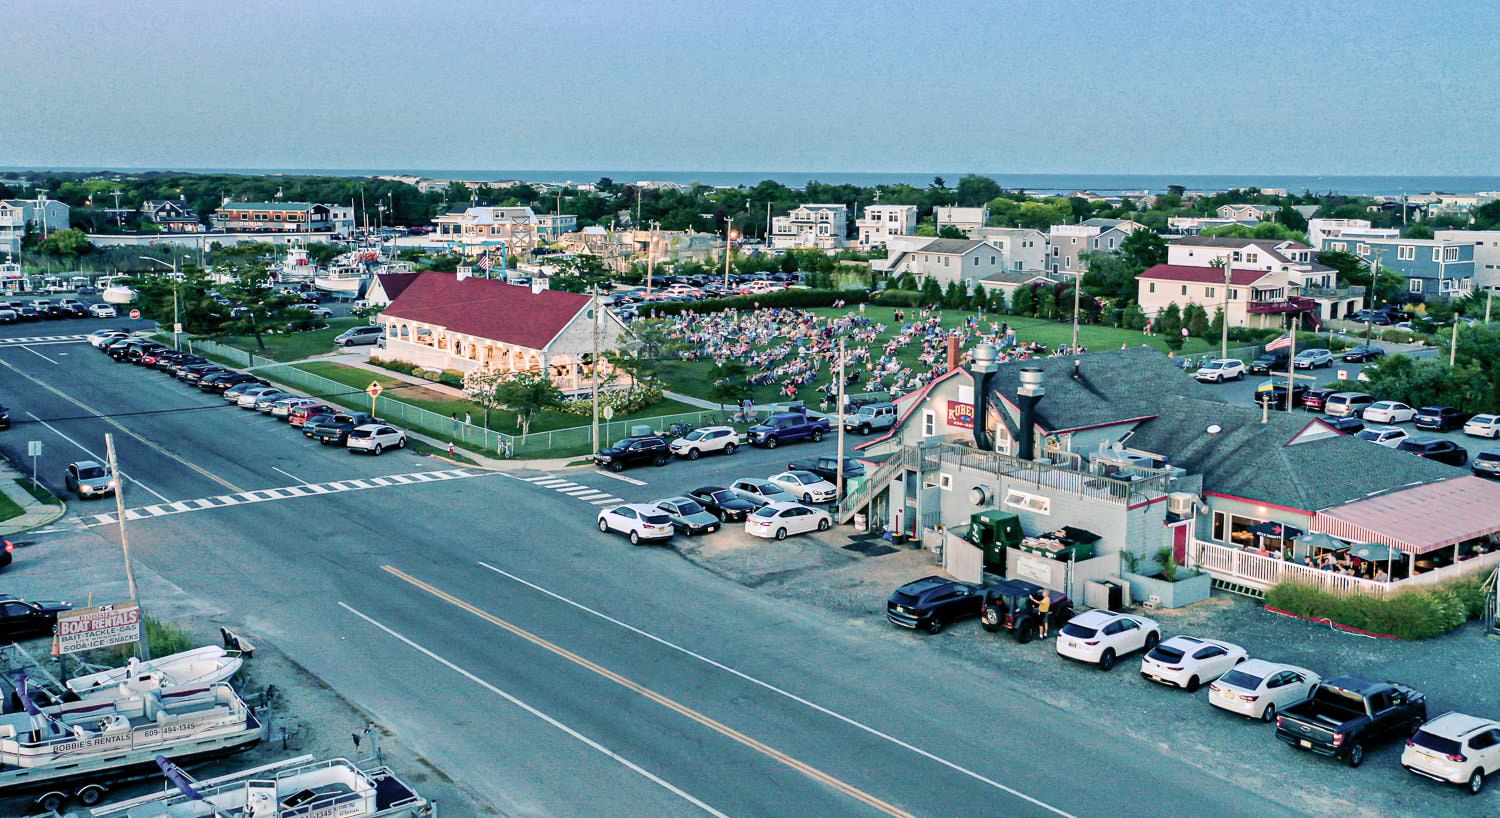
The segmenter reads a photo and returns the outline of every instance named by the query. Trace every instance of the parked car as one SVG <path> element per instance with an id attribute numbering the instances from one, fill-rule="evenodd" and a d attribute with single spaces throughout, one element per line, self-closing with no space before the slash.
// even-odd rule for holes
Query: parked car
<path id="1" fill-rule="evenodd" d="M 350 328 L 337 336 L 333 339 L 334 345 L 343 348 L 360 345 L 374 345 L 384 337 L 384 327 L 371 325 Z"/>
<path id="2" fill-rule="evenodd" d="M 1257 387 L 1254 398 L 1257 405 L 1267 405 L 1272 409 L 1285 409 L 1287 405 L 1288 393 L 1287 383 L 1281 382 L 1272 382 L 1268 381 Z M 1291 389 L 1291 400 L 1294 407 L 1302 404 L 1309 387 L 1301 384 L 1294 384 Z"/>
<path id="3" fill-rule="evenodd" d="M 692 430 L 685 435 L 672 441 L 669 447 L 673 454 L 691 460 L 696 460 L 704 454 L 711 453 L 733 454 L 739 445 L 739 433 L 731 426 L 711 426 Z"/>
<path id="4" fill-rule="evenodd" d="M 1148 680 L 1194 692 L 1204 683 L 1213 682 L 1248 658 L 1245 649 L 1232 643 L 1183 635 L 1178 635 L 1161 642 L 1143 656 L 1140 671 L 1142 677 Z"/>
<path id="5" fill-rule="evenodd" d="M 1402 766 L 1414 773 L 1433 780 L 1467 787 L 1468 793 L 1478 795 L 1483 789 L 1486 776 L 1500 771 L 1500 722 L 1448 711 L 1420 727 L 1405 744 L 1401 759 Z"/>
<path id="6" fill-rule="evenodd" d="M 1333 417 L 1339 417 L 1360 416 L 1364 409 L 1375 402 L 1375 398 L 1365 393 L 1357 392 L 1338 392 L 1326 398 L 1323 408 L 1324 413 Z"/>
<path id="7" fill-rule="evenodd" d="M 1427 436 L 1408 438 L 1396 447 L 1399 451 L 1403 451 L 1450 465 L 1461 467 L 1467 463 L 1468 457 L 1467 450 L 1446 439 Z"/>
<path id="8" fill-rule="evenodd" d="M 1405 430 L 1398 427 L 1386 426 L 1369 426 L 1358 432 L 1355 436 L 1362 440 L 1393 449 L 1398 447 L 1401 443 L 1409 438 L 1409 434 Z M 1353 419 L 1347 418 L 1335 419 L 1341 421 Z"/>
<path id="9" fill-rule="evenodd" d="M 333 408 L 329 405 L 317 402 L 296 406 L 290 409 L 287 419 L 290 426 L 301 429 L 313 416 L 327 414 L 331 415 Z"/>
<path id="10" fill-rule="evenodd" d="M 315 405 L 322 405 L 315 399 L 298 396 L 293 396 L 280 399 L 274 402 L 270 409 L 271 416 L 284 419 L 289 418 L 292 410 L 298 406 Z"/>
<path id="11" fill-rule="evenodd" d="M 100 319 L 110 319 L 118 317 L 118 311 L 113 305 L 105 303 L 98 303 L 89 306 L 88 311 L 92 317 Z"/>
<path id="12" fill-rule="evenodd" d="M 1249 659 L 1230 670 L 1210 685 L 1208 697 L 1210 705 L 1250 718 L 1271 722 L 1280 710 L 1305 700 L 1321 680 L 1317 674 L 1299 667 L 1257 659 Z"/>
<path id="13" fill-rule="evenodd" d="M 241 409 L 254 410 L 261 395 L 273 395 L 277 397 L 288 396 L 285 392 L 274 386 L 269 386 L 253 385 L 255 386 L 234 387 L 226 391 L 225 395 L 227 400 L 231 395 L 236 395 L 233 400 Z"/>
<path id="14" fill-rule="evenodd" d="M 688 535 L 712 533 L 718 530 L 722 524 L 719 518 L 709 511 L 694 498 L 683 496 L 675 496 L 656 501 L 653 505 L 670 517 L 678 533 Z"/>
<path id="15" fill-rule="evenodd" d="M 789 470 L 771 476 L 768 480 L 799 499 L 805 504 L 833 502 L 838 492 L 834 484 L 808 471 Z"/>
<path id="16" fill-rule="evenodd" d="M 623 438 L 611 446 L 595 453 L 593 458 L 596 465 L 618 473 L 627 467 L 649 463 L 656 466 L 665 466 L 670 457 L 670 449 L 664 438 L 658 435 Z"/>
<path id="17" fill-rule="evenodd" d="M 0 306 L 0 324 L 5 324 L 16 323 L 20 320 L 19 313 L 7 306 Z"/>
<path id="18" fill-rule="evenodd" d="M 1410 735 L 1427 719 L 1426 695 L 1400 683 L 1374 681 L 1357 675 L 1345 675 L 1321 682 L 1306 701 L 1283 709 L 1276 719 L 1276 739 L 1299 749 L 1344 760 L 1352 767 L 1358 767 L 1364 760 L 1366 749 L 1381 742 Z"/>
<path id="19" fill-rule="evenodd" d="M 753 445 L 775 448 L 782 443 L 806 439 L 818 443 L 830 430 L 829 420 L 821 417 L 814 418 L 801 411 L 775 413 L 761 423 L 750 427 L 748 431 L 748 441 Z"/>
<path id="20" fill-rule="evenodd" d="M 759 503 L 753 503 L 727 488 L 716 486 L 703 486 L 688 492 L 688 496 L 700 503 L 711 513 L 724 522 L 742 521 L 752 512 L 759 507 Z"/>
<path id="21" fill-rule="evenodd" d="M 1392 320 L 1390 315 L 1384 311 L 1367 309 L 1361 310 L 1354 316 L 1352 320 L 1359 323 L 1368 323 L 1375 326 L 1386 326 L 1391 324 Z"/>
<path id="22" fill-rule="evenodd" d="M 202 380 L 210 375 L 229 374 L 234 372 L 226 367 L 215 364 L 204 364 L 185 367 L 178 372 L 177 377 L 188 384 L 195 385 L 201 384 Z M 264 385 L 266 381 L 253 377 L 253 382 Z"/>
<path id="23" fill-rule="evenodd" d="M 1298 353 L 1292 362 L 1294 367 L 1300 369 L 1311 369 L 1331 367 L 1334 359 L 1332 353 L 1326 349 L 1308 349 Z"/>
<path id="24" fill-rule="evenodd" d="M 239 372 L 221 367 L 217 367 L 200 376 L 197 384 L 198 388 L 204 391 L 224 392 L 235 386 L 245 384 L 270 385 L 267 381 L 249 373 Z"/>
<path id="25" fill-rule="evenodd" d="M 1111 669 L 1119 657 L 1141 649 L 1152 650 L 1160 640 L 1160 627 L 1156 622 L 1144 617 L 1097 610 L 1087 612 L 1075 617 L 1063 626 L 1056 640 L 1056 651 L 1061 657 L 1094 664 L 1106 671 Z"/>
<path id="26" fill-rule="evenodd" d="M 1352 363 L 1357 362 L 1368 362 L 1382 357 L 1386 354 L 1383 348 L 1372 345 L 1363 344 L 1344 351 L 1341 357 L 1343 361 Z"/>
<path id="27" fill-rule="evenodd" d="M 1500 450 L 1494 451 L 1482 451 L 1475 454 L 1469 463 L 1471 472 L 1477 476 L 1500 479 Z"/>
<path id="28" fill-rule="evenodd" d="M 357 428 L 383 422 L 366 413 L 358 412 L 341 412 L 333 414 L 329 419 L 314 424 L 311 419 L 304 426 L 304 434 L 324 445 L 345 445 L 351 432 Z"/>
<path id="29" fill-rule="evenodd" d="M 320 425 L 333 422 L 337 415 L 337 411 L 331 408 L 328 411 L 309 415 L 299 426 L 305 438 L 315 439 L 315 431 Z"/>
<path id="30" fill-rule="evenodd" d="M 730 489 L 741 498 L 755 504 L 757 508 L 773 502 L 795 502 L 796 498 L 784 489 L 768 481 L 755 479 L 741 479 L 731 483 Z"/>
<path id="31" fill-rule="evenodd" d="M 838 479 L 838 458 L 834 456 L 820 456 L 812 458 L 807 458 L 793 461 L 788 464 L 787 469 L 793 471 L 805 471 L 810 472 L 832 483 Z M 856 458 L 846 457 L 843 463 L 843 477 L 844 481 L 865 475 L 865 467 Z"/>
<path id="32" fill-rule="evenodd" d="M 0 429 L 11 429 L 11 421 L 9 409 L 3 405 L 0 405 Z"/>
<path id="33" fill-rule="evenodd" d="M 1414 417 L 1417 411 L 1405 404 L 1397 401 L 1378 401 L 1371 404 L 1362 411 L 1361 416 L 1366 422 L 1391 423 L 1410 422 Z"/>
<path id="34" fill-rule="evenodd" d="M 1322 420 L 1325 424 L 1342 434 L 1347 435 L 1355 434 L 1365 429 L 1365 425 L 1361 419 L 1353 417 L 1345 417 L 1343 418 L 1327 418 Z"/>
<path id="35" fill-rule="evenodd" d="M 617 507 L 601 510 L 598 515 L 597 522 L 600 531 L 606 533 L 614 532 L 626 534 L 633 545 L 638 545 L 643 542 L 670 540 L 674 532 L 674 528 L 671 518 L 664 512 L 652 506 L 644 504 L 625 504 Z"/>
<path id="36" fill-rule="evenodd" d="M 983 587 L 936 576 L 930 576 L 906 584 L 897 589 L 888 598 L 886 616 L 891 623 L 904 628 L 924 630 L 931 634 L 940 633 L 948 624 L 967 617 L 978 615 L 984 600 Z"/>
<path id="37" fill-rule="evenodd" d="M 301 397 L 284 390 L 276 389 L 275 391 L 262 393 L 255 398 L 254 407 L 255 411 L 262 413 L 269 414 L 272 410 L 277 402 L 284 399 Z"/>
<path id="38" fill-rule="evenodd" d="M 1334 389 L 1325 387 L 1310 387 L 1303 392 L 1299 404 L 1305 409 L 1312 411 L 1322 411 L 1327 398 L 1338 391 Z"/>
<path id="39" fill-rule="evenodd" d="M 32 602 L 7 594 L 0 594 L 0 643 L 8 644 L 31 638 L 51 636 L 55 628 L 57 615 L 61 612 L 72 610 L 73 606 L 69 602 L 48 600 Z"/>
<path id="40" fill-rule="evenodd" d="M 1019 643 L 1027 644 L 1038 635 L 1041 622 L 1041 614 L 1032 597 L 1039 593 L 1045 593 L 1049 596 L 1048 629 L 1059 628 L 1073 617 L 1073 604 L 1066 595 L 1021 579 L 1007 579 L 985 587 L 980 619 L 982 627 L 990 633 L 1008 629 Z"/>
<path id="41" fill-rule="evenodd" d="M 1478 414 L 1467 420 L 1462 429 L 1463 433 L 1471 436 L 1495 439 L 1500 436 L 1500 415 L 1490 414 Z"/>
<path id="42" fill-rule="evenodd" d="M 95 330 L 87 334 L 86 339 L 91 346 L 97 349 L 102 349 L 109 344 L 121 339 L 129 337 L 129 332 L 118 329 L 102 329 Z"/>
<path id="43" fill-rule="evenodd" d="M 349 431 L 345 441 L 346 448 L 350 453 L 367 452 L 375 456 L 381 455 L 385 450 L 406 448 L 407 438 L 405 432 L 388 425 L 377 423 L 361 425 Z"/>
<path id="44" fill-rule="evenodd" d="M 118 484 L 105 465 L 92 460 L 84 460 L 68 464 L 65 470 L 65 485 L 67 490 L 75 493 L 82 499 L 100 497 L 113 494 Z"/>
<path id="45" fill-rule="evenodd" d="M 1247 369 L 1242 361 L 1235 359 L 1215 359 L 1206 362 L 1194 372 L 1194 377 L 1201 382 L 1223 383 L 1227 380 L 1241 380 L 1245 377 Z"/>
<path id="46" fill-rule="evenodd" d="M 868 435 L 875 431 L 891 428 L 895 423 L 898 417 L 898 413 L 894 404 L 886 402 L 861 405 L 853 414 L 846 413 L 844 419 L 844 427 L 846 431 L 857 432 L 862 435 Z"/>
<path id="47" fill-rule="evenodd" d="M 14 556 L 14 544 L 7 539 L 0 538 L 0 568 L 4 568 L 12 564 Z"/>
<path id="48" fill-rule="evenodd" d="M 1436 405 L 1422 407 L 1415 412 L 1413 421 L 1416 428 L 1426 430 L 1444 432 L 1465 426 L 1468 417 L 1456 407 Z"/>
<path id="49" fill-rule="evenodd" d="M 15 309 L 19 320 L 23 322 L 28 321 L 36 321 L 41 317 L 36 308 L 28 304 L 19 307 Z"/>
<path id="50" fill-rule="evenodd" d="M 745 532 L 752 536 L 782 540 L 792 535 L 814 531 L 827 531 L 832 525 L 831 517 L 827 512 L 795 502 L 776 501 L 767 503 L 748 516 L 745 522 Z"/>

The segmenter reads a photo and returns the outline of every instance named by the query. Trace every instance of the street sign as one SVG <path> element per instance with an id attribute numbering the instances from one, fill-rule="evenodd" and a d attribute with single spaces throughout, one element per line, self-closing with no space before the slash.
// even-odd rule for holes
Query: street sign
<path id="1" fill-rule="evenodd" d="M 27 444 L 27 456 L 35 458 L 41 456 L 43 452 L 42 440 L 30 440 Z"/>
<path id="2" fill-rule="evenodd" d="M 142 615 L 138 604 L 134 601 L 58 613 L 52 655 L 62 655 L 139 641 L 142 633 Z"/>
<path id="3" fill-rule="evenodd" d="M 1345 381 L 1349 380 L 1349 371 L 1344 369 L 1339 369 L 1336 373 L 1337 380 L 1341 381 Z"/>
<path id="4" fill-rule="evenodd" d="M 132 320 L 139 320 L 141 316 L 141 313 L 139 309 L 132 309 L 129 314 L 129 318 Z"/>
<path id="5" fill-rule="evenodd" d="M 365 391 L 372 399 L 377 398 L 381 394 L 383 390 L 380 384 L 372 381 L 367 387 Z"/>
<path id="6" fill-rule="evenodd" d="M 603 415 L 606 420 L 611 420 L 614 415 L 614 408 L 606 406 L 603 410 Z"/>
<path id="7" fill-rule="evenodd" d="M 181 334 L 183 331 L 183 325 L 180 323 L 175 323 L 173 330 L 174 334 Z"/>

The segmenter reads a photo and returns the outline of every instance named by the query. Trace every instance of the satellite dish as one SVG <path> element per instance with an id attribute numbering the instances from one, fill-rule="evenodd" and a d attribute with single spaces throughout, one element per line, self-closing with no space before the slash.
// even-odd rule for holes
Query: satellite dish
<path id="1" fill-rule="evenodd" d="M 1206 430 L 1208 434 L 1212 435 L 1220 433 L 1222 431 L 1222 427 L 1216 424 L 1208 426 Z"/>

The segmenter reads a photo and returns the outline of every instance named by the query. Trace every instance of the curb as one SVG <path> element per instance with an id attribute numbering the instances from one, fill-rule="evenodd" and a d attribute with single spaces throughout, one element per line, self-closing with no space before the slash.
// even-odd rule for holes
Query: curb
<path id="1" fill-rule="evenodd" d="M 1369 631 L 1341 624 L 1326 618 L 1311 617 L 1264 605 L 1264 609 L 1275 614 L 1306 621 L 1316 624 L 1326 624 L 1335 630 L 1356 635 L 1377 639 L 1399 640 L 1401 638 L 1394 635 Z"/>

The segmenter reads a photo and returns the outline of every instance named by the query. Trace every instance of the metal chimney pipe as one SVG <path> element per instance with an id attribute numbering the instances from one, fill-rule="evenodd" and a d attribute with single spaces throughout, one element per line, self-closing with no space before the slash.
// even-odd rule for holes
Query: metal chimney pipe
<path id="1" fill-rule="evenodd" d="M 1039 366 L 1031 365 L 1021 369 L 1019 373 L 1020 386 L 1017 393 L 1020 412 L 1017 456 L 1024 460 L 1033 460 L 1035 455 L 1034 446 L 1035 408 L 1045 394 L 1042 371 Z"/>

